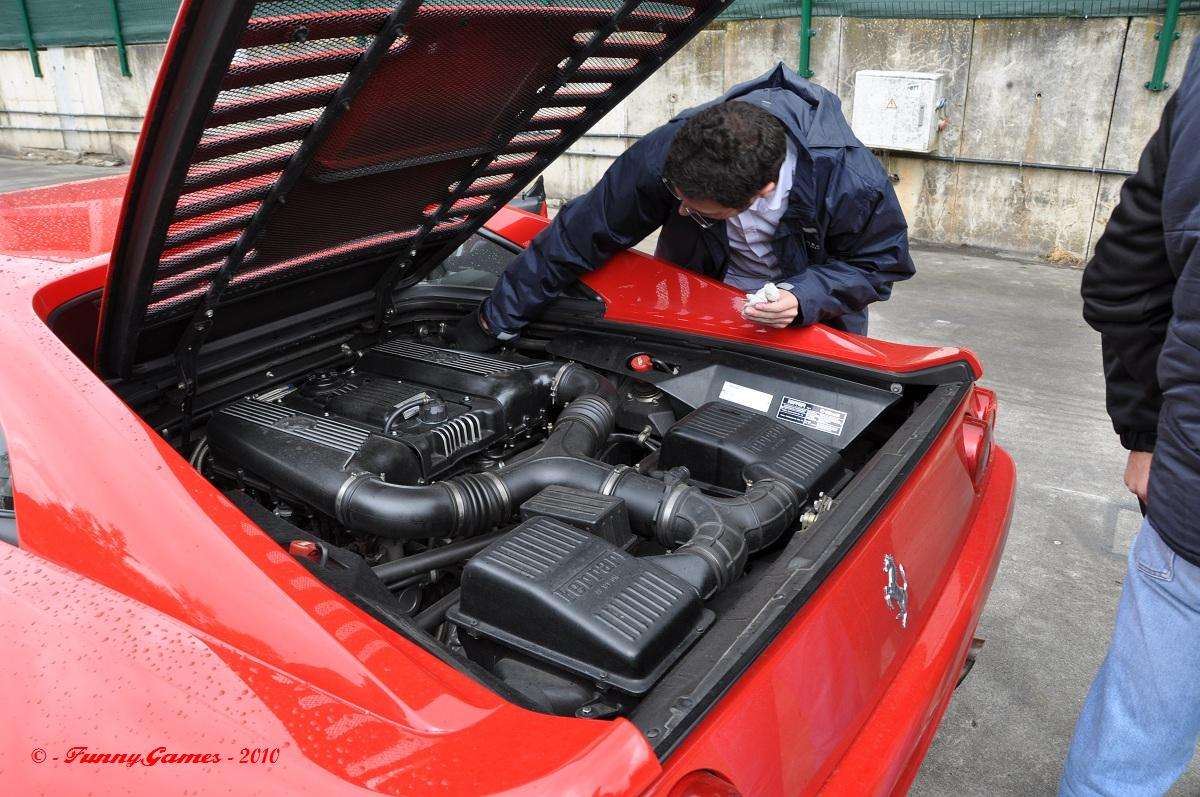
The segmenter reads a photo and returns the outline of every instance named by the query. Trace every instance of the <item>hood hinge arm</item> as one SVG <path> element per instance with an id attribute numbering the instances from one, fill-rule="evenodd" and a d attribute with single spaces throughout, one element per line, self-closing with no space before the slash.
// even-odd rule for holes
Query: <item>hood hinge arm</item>
<path id="1" fill-rule="evenodd" d="M 295 186 L 329 133 L 349 108 L 354 97 L 370 77 L 424 0 L 401 0 L 388 16 L 319 117 L 312 125 L 299 146 L 231 249 L 195 310 L 176 347 L 176 356 L 180 372 L 180 388 L 183 392 L 181 407 L 184 416 L 183 439 L 186 446 L 190 431 L 193 399 L 196 391 L 197 367 L 199 350 L 213 324 L 214 312 L 231 280 L 262 233 L 272 212 L 286 201 L 287 194 Z"/>

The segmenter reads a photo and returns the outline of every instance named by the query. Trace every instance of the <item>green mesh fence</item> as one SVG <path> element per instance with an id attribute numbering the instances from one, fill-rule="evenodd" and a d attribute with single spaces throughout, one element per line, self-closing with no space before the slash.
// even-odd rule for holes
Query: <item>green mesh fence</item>
<path id="1" fill-rule="evenodd" d="M 129 43 L 165 41 L 179 6 L 178 0 L 0 0 L 0 48 L 7 49 L 27 47 L 21 12 L 22 3 L 28 13 L 29 23 L 36 46 L 41 47 L 115 44 L 113 7 L 116 6 L 124 42 Z"/>
<path id="2" fill-rule="evenodd" d="M 23 49 L 27 46 L 21 8 L 26 8 L 36 47 L 115 44 L 113 6 L 117 11 L 124 43 L 165 41 L 178 7 L 178 0 L 0 0 L 0 49 Z M 1160 15 L 1165 9 L 1167 0 L 934 0 L 813 0 L 813 14 L 820 16 L 841 16 L 875 18 L 993 18 L 1119 16 Z M 800 0 L 737 0 L 722 19 L 750 19 L 800 16 Z M 1200 0 L 1182 0 L 1183 13 L 1200 13 Z M 566 3 L 570 0 L 550 0 Z"/>
<path id="3" fill-rule="evenodd" d="M 841 16 L 865 18 L 1007 18 L 1052 17 L 1148 16 L 1164 14 L 1167 4 L 1165 0 L 1033 0 L 830 0 L 813 0 L 813 14 L 817 16 Z M 791 17 L 800 16 L 800 0 L 737 0 L 724 15 L 723 19 L 748 19 Z M 1200 0 L 1182 0 L 1181 9 L 1184 13 L 1200 13 Z"/>

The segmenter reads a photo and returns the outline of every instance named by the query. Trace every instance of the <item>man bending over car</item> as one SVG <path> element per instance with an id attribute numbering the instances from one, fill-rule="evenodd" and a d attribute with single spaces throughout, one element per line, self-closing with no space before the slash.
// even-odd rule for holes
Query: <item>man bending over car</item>
<path id="1" fill-rule="evenodd" d="M 615 160 L 595 188 L 563 206 L 559 214 L 508 267 L 481 308 L 460 321 L 455 334 L 461 347 L 484 352 L 511 338 L 581 274 L 593 270 L 661 227 L 656 256 L 747 291 L 746 319 L 772 327 L 821 323 L 864 335 L 867 330 L 867 304 L 889 298 L 893 282 L 910 277 L 916 271 L 909 254 L 906 222 L 882 164 L 852 135 L 836 96 L 780 64 L 770 73 L 736 87 L 717 101 L 686 111 L 645 136 Z"/>

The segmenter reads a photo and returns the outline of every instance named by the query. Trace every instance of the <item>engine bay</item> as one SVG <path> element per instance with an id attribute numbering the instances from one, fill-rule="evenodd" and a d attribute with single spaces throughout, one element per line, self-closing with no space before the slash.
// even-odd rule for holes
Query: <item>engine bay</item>
<path id="1" fill-rule="evenodd" d="M 378 618 L 428 633 L 448 655 L 492 679 L 528 707 L 554 714 L 599 717 L 628 714 L 714 623 L 722 594 L 825 509 L 903 414 L 901 391 L 731 354 L 702 356 L 662 347 L 647 351 L 637 340 L 571 334 L 486 356 L 454 349 L 436 325 L 424 325 L 349 354 L 346 361 L 228 403 L 212 413 L 191 463 L 317 577 Z"/>

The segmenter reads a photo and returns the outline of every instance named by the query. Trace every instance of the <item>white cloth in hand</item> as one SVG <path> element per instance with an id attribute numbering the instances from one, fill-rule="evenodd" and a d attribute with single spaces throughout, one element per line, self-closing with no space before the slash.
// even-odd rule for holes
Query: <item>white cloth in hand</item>
<path id="1" fill-rule="evenodd" d="M 774 282 L 767 282 L 755 292 L 746 294 L 747 306 L 752 306 L 757 304 L 773 302 L 779 299 L 780 295 L 780 289 Z"/>

